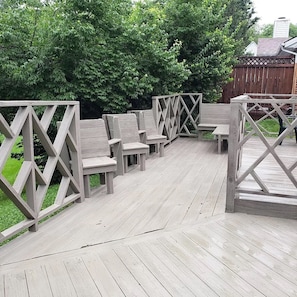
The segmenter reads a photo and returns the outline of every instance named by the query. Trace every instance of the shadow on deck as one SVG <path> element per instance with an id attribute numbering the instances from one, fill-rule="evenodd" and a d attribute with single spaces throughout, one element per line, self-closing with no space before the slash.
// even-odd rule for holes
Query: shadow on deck
<path id="1" fill-rule="evenodd" d="M 26 233 L 0 249 L 0 296 L 89 296 L 275 296 L 297 296 L 297 247 L 296 221 L 241 214 L 225 214 L 227 153 L 217 154 L 217 144 L 211 141 L 198 142 L 197 139 L 180 138 L 165 148 L 165 157 L 151 156 L 147 161 L 147 170 L 141 173 L 137 168 L 114 180 L 115 191 L 114 195 L 106 195 L 104 187 L 83 204 L 75 204 L 54 218 L 42 224 L 38 233 Z"/>

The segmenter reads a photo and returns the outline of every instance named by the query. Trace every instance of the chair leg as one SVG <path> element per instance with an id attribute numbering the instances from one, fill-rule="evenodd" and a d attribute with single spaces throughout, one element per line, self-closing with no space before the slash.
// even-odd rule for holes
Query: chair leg
<path id="1" fill-rule="evenodd" d="M 125 174 L 128 170 L 128 156 L 124 156 L 124 166 L 123 164 L 124 168 L 124 172 Z"/>
<path id="2" fill-rule="evenodd" d="M 90 182 L 89 175 L 84 175 L 83 180 L 84 184 L 84 188 L 85 198 L 89 198 L 90 196 L 90 191 L 91 193 L 90 186 Z"/>
<path id="3" fill-rule="evenodd" d="M 116 175 L 124 175 L 124 157 L 123 155 L 119 155 L 116 160 L 117 162 L 117 166 Z"/>
<path id="4" fill-rule="evenodd" d="M 145 171 L 145 167 L 146 153 L 144 154 L 140 154 L 140 169 L 141 171 Z"/>
<path id="5" fill-rule="evenodd" d="M 107 194 L 111 194 L 114 193 L 113 182 L 114 173 L 112 172 L 106 172 L 106 182 L 107 190 Z"/>
<path id="6" fill-rule="evenodd" d="M 104 185 L 106 182 L 106 178 L 104 173 L 100 173 L 102 174 L 99 174 L 100 181 L 100 185 Z"/>
<path id="7" fill-rule="evenodd" d="M 160 157 L 163 157 L 164 155 L 164 143 L 160 143 L 159 154 L 160 152 Z"/>

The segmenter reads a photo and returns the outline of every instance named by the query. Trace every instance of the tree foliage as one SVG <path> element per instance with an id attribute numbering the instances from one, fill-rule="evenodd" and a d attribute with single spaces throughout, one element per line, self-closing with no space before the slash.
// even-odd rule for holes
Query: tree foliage
<path id="1" fill-rule="evenodd" d="M 184 91 L 189 92 L 194 91 L 203 93 L 205 98 L 210 101 L 216 101 L 220 96 L 221 88 L 227 81 L 233 65 L 235 61 L 235 56 L 236 42 L 230 33 L 232 22 L 232 18 L 226 18 L 226 6 L 220 0 L 216 1 L 202 0 L 198 1 L 168 0 L 166 7 L 166 16 L 164 25 L 169 35 L 169 39 L 172 44 L 176 40 L 181 41 L 182 46 L 179 58 L 182 61 L 186 61 L 187 65 L 191 71 L 191 75 L 183 86 Z"/>
<path id="2" fill-rule="evenodd" d="M 236 41 L 235 55 L 241 56 L 245 48 L 252 40 L 253 34 L 253 28 L 260 18 L 254 17 L 255 11 L 251 0 L 227 0 L 226 3 L 225 15 L 227 18 L 231 18 L 230 33 Z"/>
<path id="3" fill-rule="evenodd" d="M 2 0 L 0 12 L 0 99 L 78 100 L 82 103 L 82 117 L 96 117 L 105 112 L 122 112 L 137 102 L 147 106 L 152 95 L 162 95 L 175 92 L 201 92 L 212 101 L 218 97 L 220 88 L 228 79 L 235 57 L 247 37 L 252 12 L 249 1 L 205 0 L 186 1 L 180 0 L 150 0 L 135 2 L 128 0 L 49 0 L 45 1 L 33 0 Z M 236 18 L 232 12 L 230 2 L 237 5 Z"/>
<path id="4" fill-rule="evenodd" d="M 263 25 L 257 29 L 254 35 L 254 40 L 256 40 L 259 38 L 272 38 L 273 36 L 273 34 L 274 24 L 265 24 Z M 297 37 L 297 24 L 292 24 L 291 22 L 289 29 L 289 36 L 292 37 Z"/>

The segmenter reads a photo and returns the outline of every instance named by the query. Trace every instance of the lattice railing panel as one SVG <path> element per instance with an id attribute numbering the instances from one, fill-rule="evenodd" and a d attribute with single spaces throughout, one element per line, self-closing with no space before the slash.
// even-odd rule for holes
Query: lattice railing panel
<path id="1" fill-rule="evenodd" d="M 159 96 L 153 97 L 153 109 L 155 114 L 158 127 L 160 133 L 167 136 L 169 142 L 173 140 L 180 135 L 187 136 L 197 136 L 197 127 L 199 119 L 199 103 L 202 98 L 202 93 L 183 93 L 181 94 L 177 94 L 165 96 Z"/>
<path id="2" fill-rule="evenodd" d="M 180 114 L 180 121 L 179 134 L 185 136 L 197 136 L 198 125 L 199 121 L 199 104 L 201 100 L 202 102 L 202 94 L 200 93 L 194 93 L 192 94 L 181 94 L 180 97 L 180 109 L 181 107 Z"/>
<path id="3" fill-rule="evenodd" d="M 80 150 L 79 134 L 78 130 L 79 124 L 79 103 L 75 102 L 51 101 L 47 102 L 37 101 L 0 101 L 1 112 L 0 117 L 0 133 L 3 138 L 0 149 L 0 188 L 24 216 L 25 220 L 5 230 L 0 230 L 0 242 L 27 228 L 32 231 L 37 231 L 40 220 L 70 203 L 74 201 L 80 201 L 84 199 L 82 188 L 82 172 Z M 19 170 L 16 174 L 16 178 L 13 182 L 9 182 L 3 173 L 12 150 L 16 143 L 21 141 L 23 149 L 23 160 Z M 54 198 L 51 203 L 44 203 L 48 193 L 54 174 L 58 175 L 58 189 Z M 66 162 L 63 156 L 65 145 L 66 143 L 70 149 L 73 157 L 71 166 Z M 44 163 L 42 167 L 38 162 L 40 156 L 33 144 L 40 143 L 40 148 L 44 149 Z M 61 125 L 58 131 L 53 138 L 50 130 L 51 126 L 56 126 L 57 119 L 61 121 Z M 11 114 L 11 108 L 15 109 L 15 114 Z"/>
<path id="4" fill-rule="evenodd" d="M 297 103 L 297 95 L 263 95 L 251 94 L 237 97 L 231 100 L 231 117 L 229 144 L 228 179 L 227 188 L 227 210 L 234 210 L 234 201 L 242 195 L 248 194 L 261 196 L 272 197 L 287 199 L 293 199 L 297 199 L 297 157 L 295 150 L 297 146 L 295 137 L 295 129 L 297 129 L 297 119 L 295 107 Z M 277 122 L 278 132 L 273 134 L 262 126 L 266 119 L 270 119 Z M 255 121 L 250 114 L 256 109 L 261 111 L 261 116 Z M 245 122 L 245 131 L 241 135 L 238 128 L 241 121 Z M 287 145 L 293 150 L 293 154 L 289 156 L 286 150 Z M 249 148 L 256 144 L 257 147 L 252 147 L 252 154 L 249 154 Z M 279 125 L 283 126 L 281 130 Z M 292 133 L 294 136 L 292 140 Z"/>
<path id="5" fill-rule="evenodd" d="M 167 142 L 171 142 L 173 140 L 178 137 L 179 117 L 179 94 L 172 95 L 153 97 L 153 110 L 155 114 L 156 121 L 158 129 L 160 134 L 167 136 Z"/>

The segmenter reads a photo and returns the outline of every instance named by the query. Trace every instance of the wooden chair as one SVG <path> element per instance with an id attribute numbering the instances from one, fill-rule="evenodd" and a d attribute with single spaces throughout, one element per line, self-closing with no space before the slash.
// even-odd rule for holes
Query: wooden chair
<path id="1" fill-rule="evenodd" d="M 106 183 L 107 189 L 107 193 L 110 194 L 114 192 L 113 184 L 113 180 L 114 174 L 117 169 L 117 162 L 110 157 L 110 148 L 107 135 L 106 130 L 105 124 L 103 119 L 92 119 L 90 120 L 80 120 L 80 129 L 81 147 L 83 170 L 83 174 L 85 197 L 90 197 L 90 185 L 89 176 L 93 174 L 100 174 L 101 183 Z"/>
<path id="2" fill-rule="evenodd" d="M 164 145 L 167 139 L 167 137 L 163 135 L 162 135 L 158 132 L 155 120 L 153 113 L 153 110 L 149 109 L 151 110 L 143 110 L 139 111 L 138 119 L 139 123 L 139 129 L 141 130 L 145 130 L 145 143 L 149 145 L 153 145 L 155 148 L 155 152 L 158 153 L 159 151 L 159 156 L 162 157 L 164 156 Z"/>
<path id="3" fill-rule="evenodd" d="M 128 156 L 138 156 L 138 161 L 140 164 L 140 170 L 143 171 L 145 170 L 145 162 L 146 156 L 149 151 L 149 145 L 142 143 L 140 138 L 144 133 L 144 131 L 139 131 L 137 121 L 136 115 L 131 113 L 132 114 L 124 114 L 104 115 L 103 117 L 105 120 L 108 128 L 109 134 L 111 139 L 115 138 L 117 139 L 121 139 L 121 148 L 117 156 L 118 164 L 118 169 L 117 173 L 122 175 L 127 172 L 128 168 Z"/>

